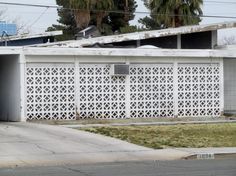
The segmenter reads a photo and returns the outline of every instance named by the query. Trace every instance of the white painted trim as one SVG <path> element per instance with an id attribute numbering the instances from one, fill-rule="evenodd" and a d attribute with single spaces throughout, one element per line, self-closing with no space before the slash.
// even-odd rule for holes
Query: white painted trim
<path id="1" fill-rule="evenodd" d="M 131 57 L 119 56 L 85 56 L 79 57 L 81 56 L 72 55 L 74 56 L 39 56 L 41 57 L 35 56 L 27 56 L 26 61 L 28 63 L 37 63 L 60 64 L 69 63 L 74 64 L 75 60 L 75 56 L 76 58 L 80 64 L 113 64 L 117 64 L 126 63 L 127 61 L 132 64 L 144 64 L 149 63 L 147 64 L 158 63 L 172 63 L 176 60 L 180 63 L 206 63 L 213 62 L 218 63 L 219 59 L 220 58 L 200 57 L 202 58 L 192 57 L 181 57 L 177 58 L 172 56 L 173 57 L 157 57 L 159 56 L 153 57 L 147 57 L 143 56 L 137 57 L 129 56 Z M 42 58 L 44 59 L 39 59 Z"/>
<path id="2" fill-rule="evenodd" d="M 18 55 L 22 53 L 22 47 L 0 47 L 0 55 Z"/>
<path id="3" fill-rule="evenodd" d="M 35 48 L 31 47 L 30 49 L 29 47 L 24 49 L 25 54 L 28 56 L 36 56 L 40 59 L 40 56 L 74 56 L 74 55 L 82 57 L 91 56 L 95 56 L 99 58 L 108 56 L 110 57 L 114 56 L 137 57 L 171 57 L 180 58 L 178 57 L 184 58 L 191 57 L 189 58 L 213 57 L 213 58 L 218 57 L 236 57 L 236 54 L 235 49 L 216 49 L 212 50 L 196 49 L 135 49 L 101 48 Z"/>
<path id="4" fill-rule="evenodd" d="M 38 55 L 33 55 L 35 56 L 30 55 L 26 55 L 26 62 L 39 63 L 74 63 L 75 61 L 74 59 L 76 55 L 65 56 L 57 55 L 44 55 L 46 56 Z"/>

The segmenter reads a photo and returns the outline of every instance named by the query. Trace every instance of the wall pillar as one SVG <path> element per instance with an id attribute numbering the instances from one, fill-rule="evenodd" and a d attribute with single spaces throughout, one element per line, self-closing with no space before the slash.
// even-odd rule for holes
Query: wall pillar
<path id="1" fill-rule="evenodd" d="M 182 48 L 181 43 L 182 45 L 181 36 L 182 35 L 177 35 L 177 49 L 181 49 Z"/>
<path id="2" fill-rule="evenodd" d="M 178 117 L 178 61 L 177 63 L 176 59 L 174 59 L 173 72 L 173 87 L 174 91 L 173 89 L 174 93 L 174 117 Z"/>
<path id="3" fill-rule="evenodd" d="M 79 110 L 80 106 L 79 108 L 80 103 L 79 96 L 79 86 L 80 88 L 79 79 L 79 75 L 80 77 L 79 72 L 79 62 L 77 58 L 75 58 L 75 98 L 76 114 L 76 119 L 80 117 L 78 117 L 79 115 Z"/>
<path id="4" fill-rule="evenodd" d="M 224 92 L 224 62 L 223 58 L 221 58 L 220 63 L 220 107 L 221 115 L 225 114 L 224 113 L 224 105 L 225 107 L 224 103 L 225 105 L 224 100 L 224 95 L 225 97 Z"/>
<path id="5" fill-rule="evenodd" d="M 125 89 L 126 99 L 126 118 L 130 118 L 130 102 L 131 104 L 130 95 L 130 75 L 126 75 L 125 81 L 125 85 L 126 91 Z M 128 65 L 131 63 L 128 61 L 126 61 L 126 64 Z"/>
<path id="6" fill-rule="evenodd" d="M 216 30 L 211 32 L 212 36 L 211 38 L 212 38 L 211 44 L 212 42 L 212 44 L 211 48 L 214 49 L 217 45 L 218 43 L 217 39 L 218 41 L 218 34 Z"/>
<path id="7" fill-rule="evenodd" d="M 25 75 L 26 73 L 26 61 L 24 52 L 22 51 L 19 57 L 20 71 L 20 95 L 21 93 L 20 98 L 20 121 L 26 122 L 24 121 L 28 120 L 25 118 L 27 117 L 26 114 L 26 110 L 27 112 L 26 107 L 27 109 L 26 104 L 26 91 L 25 93 L 26 89 L 25 87 L 26 85 L 26 79 L 25 81 L 26 77 Z"/>

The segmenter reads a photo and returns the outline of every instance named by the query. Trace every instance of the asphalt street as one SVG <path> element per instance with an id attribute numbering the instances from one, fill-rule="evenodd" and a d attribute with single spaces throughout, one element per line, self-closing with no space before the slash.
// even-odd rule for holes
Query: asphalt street
<path id="1" fill-rule="evenodd" d="M 84 165 L 69 165 L 59 166 L 24 168 L 16 168 L 0 169 L 0 176 L 235 176 L 236 174 L 236 158 L 232 159 L 222 160 L 224 159 L 216 160 L 189 160 L 167 161 L 154 161 L 132 162 L 104 163 Z"/>

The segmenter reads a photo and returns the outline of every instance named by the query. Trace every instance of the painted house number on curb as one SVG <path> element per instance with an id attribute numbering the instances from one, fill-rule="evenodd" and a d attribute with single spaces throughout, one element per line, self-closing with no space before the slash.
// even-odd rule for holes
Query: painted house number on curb
<path id="1" fill-rule="evenodd" d="M 214 154 L 210 153 L 205 153 L 207 154 L 199 154 L 197 155 L 197 159 L 215 159 L 215 158 Z"/>

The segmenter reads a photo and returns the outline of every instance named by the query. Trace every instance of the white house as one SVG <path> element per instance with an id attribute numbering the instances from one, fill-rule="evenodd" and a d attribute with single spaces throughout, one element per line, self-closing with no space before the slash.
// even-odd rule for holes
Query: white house
<path id="1" fill-rule="evenodd" d="M 29 47 L 10 47 L 0 48 L 0 86 L 0 120 L 21 121 L 37 119 L 51 119 L 66 120 L 82 118 L 96 118 L 100 119 L 127 118 L 170 117 L 210 117 L 221 116 L 225 112 L 236 112 L 236 46 L 217 47 L 217 30 L 225 28 L 236 27 L 236 22 L 208 25 L 180 27 L 181 28 L 150 31 L 74 41 L 70 41 Z M 146 45 L 153 45 L 147 48 Z"/>

